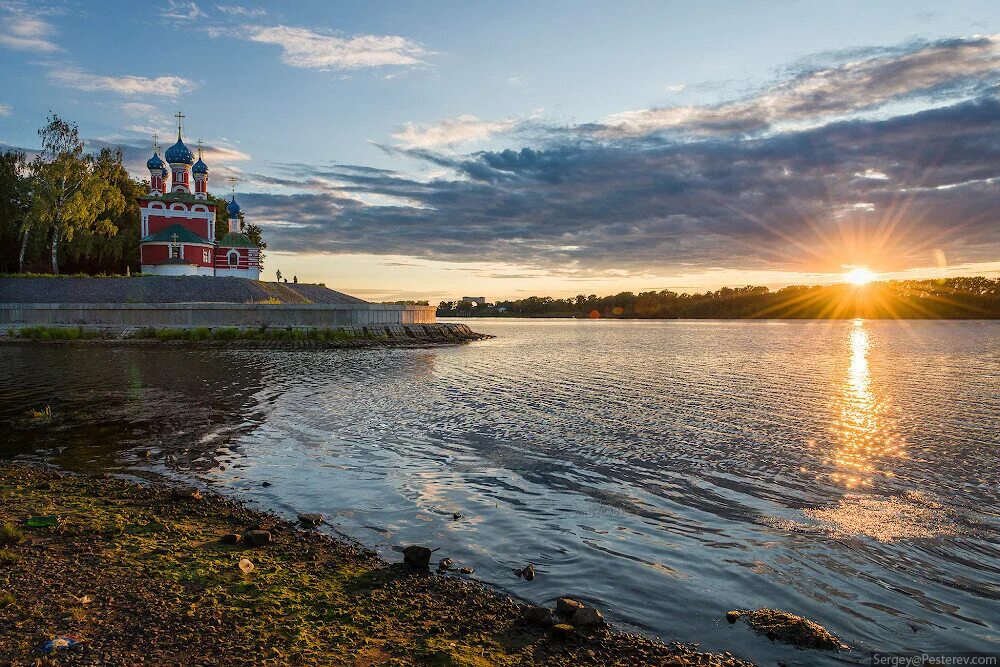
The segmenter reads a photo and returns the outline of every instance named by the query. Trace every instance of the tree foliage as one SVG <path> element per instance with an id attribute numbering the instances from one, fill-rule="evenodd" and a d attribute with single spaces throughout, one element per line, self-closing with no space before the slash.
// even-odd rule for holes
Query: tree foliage
<path id="1" fill-rule="evenodd" d="M 32 203 L 30 218 L 38 233 L 45 232 L 50 245 L 51 273 L 59 274 L 59 248 L 62 241 L 71 242 L 78 231 L 109 237 L 118 232 L 112 218 L 124 210 L 126 201 L 113 182 L 117 170 L 121 170 L 122 153 L 118 150 L 104 149 L 95 155 L 86 154 L 76 125 L 65 121 L 54 114 L 49 117 L 46 125 L 38 131 L 43 149 L 31 163 L 32 185 Z"/>
<path id="2" fill-rule="evenodd" d="M 0 273 L 37 272 L 95 274 L 122 274 L 140 271 L 138 198 L 149 191 L 148 182 L 133 179 L 123 165 L 123 155 L 119 149 L 104 148 L 95 153 L 88 153 L 76 125 L 52 113 L 38 132 L 42 148 L 30 162 L 22 150 L 0 150 Z M 216 238 L 228 232 L 229 218 L 225 199 L 210 195 L 208 200 L 216 205 Z M 250 223 L 244 230 L 254 242 L 265 248 L 260 227 Z"/>
<path id="3" fill-rule="evenodd" d="M 532 297 L 475 307 L 467 301 L 439 303 L 438 316 L 549 317 L 647 319 L 718 318 L 749 319 L 849 319 L 860 317 L 871 319 L 1000 319 L 1000 279 L 970 277 L 914 281 L 889 281 L 872 283 L 863 287 L 841 284 L 821 286 L 790 286 L 773 292 L 764 286 L 728 287 L 699 294 L 678 293 L 668 290 L 634 293 L 626 292 L 604 297 L 580 295 L 573 298 Z"/>

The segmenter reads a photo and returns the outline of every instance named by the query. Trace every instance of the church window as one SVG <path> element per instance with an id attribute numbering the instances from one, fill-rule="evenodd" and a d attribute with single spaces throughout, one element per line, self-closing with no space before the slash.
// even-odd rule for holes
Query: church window
<path id="1" fill-rule="evenodd" d="M 238 266 L 239 257 L 238 252 L 234 250 L 230 250 L 227 256 L 227 261 L 230 266 Z"/>

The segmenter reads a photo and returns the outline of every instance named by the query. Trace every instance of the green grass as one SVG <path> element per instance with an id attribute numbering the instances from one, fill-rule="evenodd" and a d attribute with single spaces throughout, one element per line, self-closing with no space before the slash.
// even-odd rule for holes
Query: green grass
<path id="1" fill-rule="evenodd" d="M 147 328 L 137 329 L 132 338 L 165 341 L 281 341 L 285 342 L 306 341 L 343 341 L 359 338 L 357 334 L 339 329 L 323 328 L 300 329 L 296 328 L 277 328 L 263 327 L 248 329 L 240 329 L 233 327 L 181 329 L 177 328 Z"/>
<path id="2" fill-rule="evenodd" d="M 0 522 L 0 546 L 7 546 L 19 544 L 25 539 L 22 531 L 15 525 L 8 521 Z"/>
<path id="3" fill-rule="evenodd" d="M 8 336 L 26 338 L 37 340 L 77 340 L 98 338 L 102 336 L 101 332 L 86 330 L 79 326 L 75 327 L 59 327 L 33 326 L 17 329 L 8 329 Z"/>

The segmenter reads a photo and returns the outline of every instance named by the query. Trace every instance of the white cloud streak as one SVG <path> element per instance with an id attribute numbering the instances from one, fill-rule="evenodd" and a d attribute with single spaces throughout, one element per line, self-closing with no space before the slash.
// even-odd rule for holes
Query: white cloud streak
<path id="1" fill-rule="evenodd" d="M 812 122 L 878 107 L 920 91 L 933 91 L 936 87 L 955 82 L 964 77 L 973 79 L 1000 72 L 1000 35 L 932 44 L 897 57 L 879 56 L 804 73 L 786 82 L 766 89 L 756 96 L 716 105 L 665 107 L 630 111 L 613 115 L 605 119 L 602 124 L 608 135 L 639 135 L 674 129 L 708 133 L 738 130 L 747 131 L 761 130 L 780 122 Z"/>
<path id="2" fill-rule="evenodd" d="M 42 19 L 14 9 L 5 21 L 5 25 L 0 31 L 0 46 L 11 49 L 47 53 L 60 50 L 60 47 L 48 39 L 56 31 L 49 23 Z"/>
<path id="3" fill-rule="evenodd" d="M 363 35 L 346 38 L 323 34 L 304 28 L 280 25 L 271 27 L 250 28 L 249 39 L 259 43 L 278 45 L 282 50 L 282 61 L 293 67 L 316 69 L 352 69 L 387 66 L 414 66 L 427 64 L 420 58 L 429 54 L 419 44 L 400 36 Z"/>
<path id="4" fill-rule="evenodd" d="M 232 16 L 249 17 L 259 17 L 264 16 L 267 14 L 266 10 L 258 8 L 251 9 L 238 5 L 217 5 L 216 7 L 218 11 Z"/>
<path id="5" fill-rule="evenodd" d="M 116 76 L 97 75 L 72 67 L 50 70 L 47 75 L 50 80 L 58 85 L 88 92 L 109 92 L 126 96 L 149 95 L 175 98 L 195 88 L 197 84 L 184 78 L 176 76 L 161 76 L 153 78 L 132 75 Z"/>
<path id="6" fill-rule="evenodd" d="M 452 118 L 446 118 L 437 123 L 421 125 L 408 122 L 391 134 L 405 148 L 429 148 L 441 146 L 451 146 L 467 142 L 485 139 L 495 134 L 510 130 L 517 122 L 513 119 L 494 121 L 482 120 L 473 115 L 468 114 Z"/>

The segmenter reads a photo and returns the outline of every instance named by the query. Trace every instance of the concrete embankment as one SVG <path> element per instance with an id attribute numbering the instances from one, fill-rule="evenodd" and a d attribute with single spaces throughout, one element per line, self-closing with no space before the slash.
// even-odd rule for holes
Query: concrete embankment
<path id="1" fill-rule="evenodd" d="M 303 328 L 430 324 L 435 322 L 435 307 L 422 305 L 371 303 L 320 285 L 272 283 L 235 278 L 145 276 L 128 278 L 46 277 L 0 278 L 0 325 L 76 326 L 133 328 L 138 327 L 196 328 L 237 327 Z"/>

